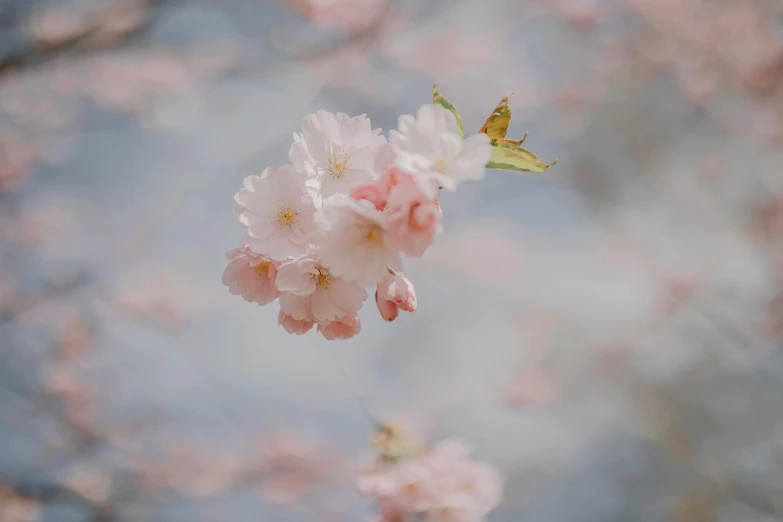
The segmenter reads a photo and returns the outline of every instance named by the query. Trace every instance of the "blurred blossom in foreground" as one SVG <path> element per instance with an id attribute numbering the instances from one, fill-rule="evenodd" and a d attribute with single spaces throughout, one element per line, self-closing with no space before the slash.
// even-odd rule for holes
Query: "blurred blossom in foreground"
<path id="1" fill-rule="evenodd" d="M 374 438 L 379 450 L 375 464 L 359 476 L 357 483 L 360 492 L 364 495 L 376 498 L 381 515 L 375 520 L 385 522 L 398 522 L 420 520 L 436 522 L 479 522 L 501 502 L 503 481 L 497 471 L 488 465 L 468 459 L 469 450 L 460 442 L 455 440 L 441 441 L 430 447 L 419 447 L 394 428 L 384 426 Z"/>
<path id="2" fill-rule="evenodd" d="M 377 22 L 386 10 L 388 0 L 283 0 L 314 24 L 326 28 L 354 32 L 362 30 Z"/>

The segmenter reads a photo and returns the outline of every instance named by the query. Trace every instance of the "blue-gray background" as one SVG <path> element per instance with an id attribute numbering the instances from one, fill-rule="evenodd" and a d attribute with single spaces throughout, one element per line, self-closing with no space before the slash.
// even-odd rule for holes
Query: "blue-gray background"
<path id="1" fill-rule="evenodd" d="M 698 1 L 600 0 L 359 1 L 378 7 L 351 26 L 341 27 L 340 0 L 331 1 L 337 27 L 307 9 L 320 2 L 258 0 L 0 1 L 0 522 L 51 520 L 367 520 L 375 508 L 355 493 L 350 479 L 363 462 L 372 418 L 402 424 L 426 438 L 461 437 L 507 477 L 505 499 L 490 521 L 771 521 L 783 518 L 783 366 L 781 356 L 783 237 L 779 71 L 779 2 L 723 1 L 728 18 L 715 23 L 716 11 Z M 408 262 L 420 308 L 387 325 L 370 300 L 361 312 L 362 334 L 348 342 L 330 343 L 313 333 L 292 337 L 276 325 L 277 306 L 258 307 L 230 294 L 220 281 L 226 251 L 237 246 L 242 232 L 232 219 L 232 198 L 245 176 L 286 161 L 290 139 L 305 114 L 318 109 L 366 115 L 385 131 L 429 100 L 433 83 L 458 106 L 468 129 L 477 129 L 502 95 L 513 90 L 511 138 L 531 131 L 526 145 L 545 161 L 560 158 L 552 171 L 533 175 L 489 171 L 487 179 L 442 196 L 445 232 L 423 259 Z M 763 45 L 736 56 L 710 46 L 723 37 L 735 47 L 756 37 Z M 721 27 L 748 27 L 749 34 L 723 34 Z"/>

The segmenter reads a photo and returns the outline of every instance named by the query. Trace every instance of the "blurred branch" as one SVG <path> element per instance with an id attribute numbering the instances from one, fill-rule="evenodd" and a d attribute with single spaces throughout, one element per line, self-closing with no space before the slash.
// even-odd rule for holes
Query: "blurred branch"
<path id="1" fill-rule="evenodd" d="M 159 8 L 178 0 L 115 0 L 96 9 L 84 20 L 82 26 L 68 34 L 63 34 L 47 41 L 46 34 L 30 35 L 30 41 L 16 52 L 0 52 L 0 76 L 11 71 L 37 66 L 51 61 L 63 55 L 82 53 L 129 44 L 139 38 L 149 27 L 155 18 L 151 14 L 152 8 Z M 30 28 L 35 29 L 35 13 L 22 23 Z"/>

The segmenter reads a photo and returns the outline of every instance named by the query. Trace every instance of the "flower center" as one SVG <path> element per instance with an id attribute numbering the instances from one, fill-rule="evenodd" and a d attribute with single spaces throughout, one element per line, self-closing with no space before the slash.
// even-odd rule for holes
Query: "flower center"
<path id="1" fill-rule="evenodd" d="M 266 277 L 270 266 L 270 262 L 266 260 L 261 260 L 254 268 L 255 273 L 261 277 Z"/>
<path id="2" fill-rule="evenodd" d="M 445 174 L 445 172 L 448 166 L 448 164 L 445 160 L 441 159 L 439 159 L 435 164 L 433 168 L 436 171 L 442 174 Z"/>
<path id="3" fill-rule="evenodd" d="M 328 164 L 327 169 L 330 176 L 334 179 L 342 179 L 350 166 L 350 158 L 345 152 L 339 152 L 335 154 L 329 152 L 327 159 Z"/>
<path id="4" fill-rule="evenodd" d="M 365 223 L 361 226 L 363 227 L 362 236 L 363 241 L 367 244 L 368 247 L 373 246 L 377 246 L 381 244 L 383 239 L 384 232 L 383 228 L 379 225 L 375 223 Z"/>
<path id="5" fill-rule="evenodd" d="M 298 220 L 299 211 L 291 206 L 291 204 L 287 203 L 277 209 L 276 223 L 279 228 L 288 228 L 288 229 L 297 224 Z"/>
<path id="6" fill-rule="evenodd" d="M 324 290 L 328 290 L 329 287 L 334 280 L 327 269 L 321 266 L 316 266 L 316 273 L 312 273 L 311 277 L 314 282 L 316 286 L 316 289 L 320 291 Z"/>

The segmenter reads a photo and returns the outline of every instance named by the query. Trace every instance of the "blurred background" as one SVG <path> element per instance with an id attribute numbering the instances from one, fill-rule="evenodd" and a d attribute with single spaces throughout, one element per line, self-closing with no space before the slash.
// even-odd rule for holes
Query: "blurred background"
<path id="1" fill-rule="evenodd" d="M 423 438 L 461 437 L 507 477 L 505 500 L 488 520 L 551 522 L 765 522 L 783 519 L 783 44 L 783 2 L 767 0 L 0 0 L 0 521 L 365 521 L 376 511 L 352 486 L 376 418 L 406 426 Z M 242 231 L 232 220 L 233 197 L 245 176 L 287 161 L 288 145 L 304 114 L 318 109 L 367 115 L 385 131 L 430 99 L 433 83 L 459 107 L 467 128 L 476 131 L 504 93 L 513 91 L 510 137 L 521 138 L 544 161 L 561 160 L 545 175 L 489 171 L 486 180 L 443 195 L 445 231 L 425 257 L 406 264 L 418 292 L 419 309 L 388 325 L 380 319 L 371 298 L 362 311 L 363 332 L 351 341 L 332 344 L 314 333 L 292 337 L 276 325 L 277 306 L 262 308 L 231 295 L 221 283 L 226 251 L 239 245 Z"/>

